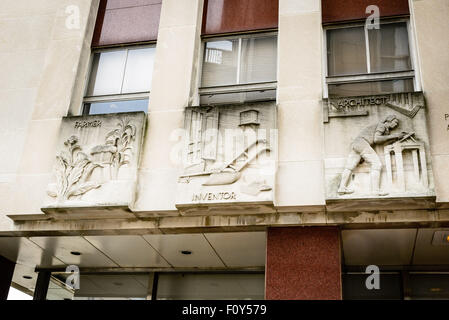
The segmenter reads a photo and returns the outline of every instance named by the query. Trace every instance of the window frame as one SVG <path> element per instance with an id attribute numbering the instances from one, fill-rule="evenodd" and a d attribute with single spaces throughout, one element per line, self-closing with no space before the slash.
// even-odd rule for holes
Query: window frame
<path id="1" fill-rule="evenodd" d="M 149 100 L 151 90 L 147 91 L 140 92 L 126 93 L 110 94 L 106 95 L 88 95 L 87 93 L 89 89 L 94 61 L 95 54 L 99 53 L 119 51 L 126 51 L 125 68 L 127 63 L 128 55 L 130 50 L 149 48 L 156 48 L 157 42 L 151 42 L 143 44 L 108 47 L 93 48 L 91 52 L 88 71 L 85 81 L 85 85 L 83 98 L 79 113 L 82 115 L 90 115 L 90 104 L 94 103 L 98 103 L 120 101 L 143 100 Z M 125 75 L 124 71 L 122 82 L 122 88 Z"/>
<path id="2" fill-rule="evenodd" d="M 204 58 L 206 49 L 206 43 L 213 41 L 239 40 L 239 48 L 236 79 L 238 83 L 240 78 L 241 56 L 242 40 L 247 39 L 261 37 L 268 37 L 272 36 L 276 37 L 277 44 L 276 53 L 277 51 L 276 70 L 278 70 L 279 48 L 279 44 L 278 29 L 275 30 L 266 30 L 247 33 L 243 33 L 222 35 L 210 35 L 202 36 L 201 41 L 201 45 L 199 59 L 199 74 L 197 87 L 198 89 L 198 100 L 201 105 L 201 96 L 225 94 L 242 93 L 273 90 L 277 90 L 277 80 L 278 76 L 276 71 L 276 80 L 274 81 L 255 82 L 247 83 L 241 83 L 226 85 L 206 86 L 202 86 Z M 218 103 L 222 105 L 227 103 Z M 228 103 L 232 104 L 235 102 L 230 102 Z"/>
<path id="3" fill-rule="evenodd" d="M 329 85 L 340 84 L 362 83 L 389 80 L 404 80 L 411 79 L 413 82 L 414 92 L 421 91 L 421 85 L 419 79 L 419 69 L 413 30 L 410 17 L 402 17 L 398 18 L 380 18 L 380 25 L 405 22 L 406 24 L 408 42 L 410 58 L 411 68 L 410 70 L 383 72 L 371 72 L 368 30 L 366 27 L 365 21 L 359 21 L 346 23 L 323 25 L 323 35 L 322 44 L 324 49 L 322 68 L 323 66 L 323 98 L 329 98 Z M 327 31 L 329 30 L 353 28 L 354 27 L 363 27 L 364 29 L 367 73 L 360 74 L 344 75 L 329 76 L 328 71 L 328 64 Z"/>

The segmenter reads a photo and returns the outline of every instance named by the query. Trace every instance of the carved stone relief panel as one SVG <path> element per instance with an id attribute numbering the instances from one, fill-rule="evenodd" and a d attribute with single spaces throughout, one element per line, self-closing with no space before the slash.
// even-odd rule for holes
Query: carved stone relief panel
<path id="1" fill-rule="evenodd" d="M 430 161 L 429 141 L 426 124 L 425 102 L 422 92 L 353 97 L 332 98 L 324 101 L 325 155 L 325 175 L 327 199 L 385 198 L 434 196 L 434 191 L 432 169 Z"/>
<path id="2" fill-rule="evenodd" d="M 183 157 L 183 169 L 178 181 L 177 208 L 194 205 L 252 203 L 273 204 L 275 178 L 277 133 L 276 128 L 276 107 L 274 102 L 261 102 L 236 105 L 197 107 L 187 108 L 185 114 L 185 145 Z"/>
<path id="3" fill-rule="evenodd" d="M 143 112 L 67 117 L 63 118 L 60 131 L 53 178 L 47 189 L 47 198 L 43 210 L 48 212 L 52 209 L 64 208 L 118 206 L 128 206 L 134 200 L 135 186 L 137 178 L 138 161 L 142 143 L 146 116 Z"/>

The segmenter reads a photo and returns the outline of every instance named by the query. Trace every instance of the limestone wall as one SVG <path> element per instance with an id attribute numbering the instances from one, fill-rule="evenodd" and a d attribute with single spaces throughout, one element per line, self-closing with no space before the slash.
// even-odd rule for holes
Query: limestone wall
<path id="1" fill-rule="evenodd" d="M 428 124 L 433 167 L 434 168 L 437 202 L 449 202 L 449 196 L 449 83 L 449 32 L 449 0 L 410 0 L 410 6 L 412 13 L 412 22 L 414 25 L 418 56 L 420 65 L 422 84 L 422 88 L 426 99 L 428 111 Z"/>
<path id="2" fill-rule="evenodd" d="M 0 5 L 0 125 L 0 141 L 2 153 L 0 160 L 0 214 L 2 221 L 8 220 L 4 215 L 42 214 L 41 210 L 54 163 L 61 120 L 63 116 L 80 114 L 91 54 L 90 46 L 99 0 L 1 0 Z M 278 136 L 278 160 L 274 204 L 278 212 L 323 211 L 325 206 L 323 98 L 323 32 L 321 22 L 321 0 L 279 0 L 277 120 Z M 146 129 L 139 167 L 135 202 L 132 209 L 141 213 L 176 215 L 176 185 L 182 170 L 179 161 L 181 130 L 184 126 L 184 109 L 196 105 L 200 70 L 201 28 L 204 0 L 163 0 Z M 449 0 L 410 0 L 411 18 L 420 68 L 417 71 L 427 103 L 427 118 L 437 201 L 449 202 L 449 60 Z M 79 21 L 73 21 L 74 8 L 79 11 Z"/>
<path id="3" fill-rule="evenodd" d="M 0 141 L 2 152 L 0 159 L 0 214 L 28 214 L 41 213 L 40 209 L 54 161 L 56 141 L 62 116 L 67 115 L 79 77 L 81 57 L 90 55 L 90 44 L 99 0 L 43 0 L 39 1 L 17 0 L 2 0 L 0 5 Z"/>

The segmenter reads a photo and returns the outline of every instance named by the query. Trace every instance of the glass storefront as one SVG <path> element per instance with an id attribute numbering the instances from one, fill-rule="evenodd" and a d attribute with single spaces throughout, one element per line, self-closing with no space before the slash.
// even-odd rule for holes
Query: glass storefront
<path id="1" fill-rule="evenodd" d="M 387 273 L 380 273 L 379 278 L 379 289 L 373 289 L 369 290 L 366 285 L 366 280 L 369 275 L 364 273 L 346 273 L 342 275 L 343 285 L 343 299 L 348 300 L 400 300 L 404 299 L 409 300 L 444 300 L 449 299 L 449 273 L 439 272 L 391 272 Z"/>
<path id="2" fill-rule="evenodd" d="M 166 273 L 150 274 L 146 273 L 126 274 L 85 274 L 80 276 L 79 289 L 74 290 L 66 285 L 67 274 L 61 273 L 53 273 L 47 295 L 47 300 L 141 300 L 150 299 L 154 295 L 153 299 L 164 300 L 243 300 L 264 299 L 264 273 Z"/>
<path id="3" fill-rule="evenodd" d="M 158 284 L 157 295 L 157 299 L 171 300 L 218 300 L 222 299 L 229 300 L 254 300 L 264 300 L 264 274 L 234 274 L 230 273 L 210 274 L 198 274 L 194 273 L 176 274 L 164 273 L 166 274 L 160 274 Z"/>
<path id="4" fill-rule="evenodd" d="M 73 275 L 65 273 L 54 272 L 51 277 L 46 300 L 195 300 L 263 300 L 265 288 L 265 274 L 261 272 L 208 272 L 122 273 L 96 273 L 80 274 L 78 289 L 73 289 L 67 285 Z M 369 289 L 367 283 L 371 275 L 363 272 L 343 272 L 342 277 L 343 300 L 422 300 L 449 299 L 449 272 L 409 271 L 396 271 L 380 272 L 379 277 L 378 287 Z"/>

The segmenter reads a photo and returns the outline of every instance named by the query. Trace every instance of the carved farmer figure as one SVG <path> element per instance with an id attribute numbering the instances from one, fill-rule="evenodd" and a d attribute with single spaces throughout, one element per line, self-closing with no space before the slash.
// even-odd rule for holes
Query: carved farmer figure
<path id="1" fill-rule="evenodd" d="M 351 151 L 347 159 L 345 168 L 343 172 L 338 192 L 340 194 L 349 194 L 354 192 L 354 190 L 347 187 L 351 173 L 355 169 L 362 159 L 371 165 L 370 172 L 372 192 L 380 196 L 388 194 L 380 190 L 380 175 L 382 167 L 382 164 L 380 159 L 373 148 L 374 145 L 386 143 L 391 140 L 400 139 L 404 137 L 408 132 L 403 132 L 395 134 L 390 134 L 390 130 L 395 128 L 398 126 L 399 122 L 395 115 L 389 115 L 382 121 L 376 124 L 367 127 L 361 131 L 351 144 Z"/>

